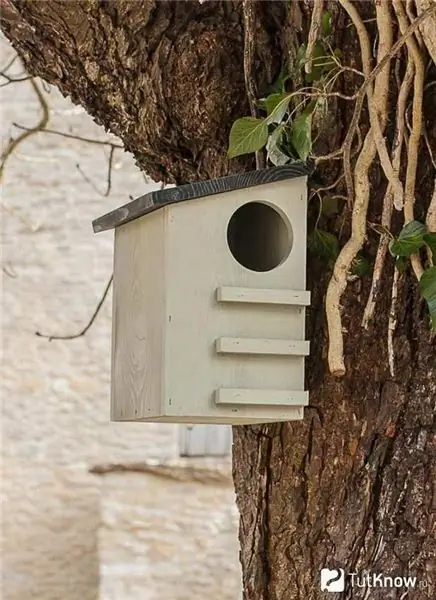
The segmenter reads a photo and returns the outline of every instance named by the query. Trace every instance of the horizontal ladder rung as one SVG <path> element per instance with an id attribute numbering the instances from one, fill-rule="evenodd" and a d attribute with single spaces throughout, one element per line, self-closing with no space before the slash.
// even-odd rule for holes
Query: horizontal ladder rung
<path id="1" fill-rule="evenodd" d="M 267 390 L 247 389 L 220 389 L 215 391 L 215 400 L 216 404 L 230 404 L 280 406 L 289 406 L 296 407 L 308 405 L 308 391 L 302 391 Z"/>
<path id="2" fill-rule="evenodd" d="M 220 354 L 250 354 L 271 355 L 294 356 L 305 356 L 309 355 L 310 349 L 309 341 L 300 341 L 276 339 L 262 339 L 244 338 L 222 337 L 216 340 L 216 352 Z"/>
<path id="3" fill-rule="evenodd" d="M 221 287 L 217 289 L 217 302 L 245 303 L 252 303 L 282 305 L 305 306 L 310 306 L 310 292 L 306 291 L 279 289 L 262 289 L 235 287 Z"/>

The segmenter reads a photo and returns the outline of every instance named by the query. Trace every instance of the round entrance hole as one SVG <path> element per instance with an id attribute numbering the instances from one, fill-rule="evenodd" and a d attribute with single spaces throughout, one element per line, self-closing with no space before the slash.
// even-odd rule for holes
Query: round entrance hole
<path id="1" fill-rule="evenodd" d="M 269 271 L 280 265 L 288 257 L 292 247 L 292 231 L 290 223 L 284 215 L 268 204 L 261 202 L 249 202 L 236 210 L 229 221 L 227 229 L 227 240 L 230 251 L 237 262 L 248 269 L 259 272 Z"/>

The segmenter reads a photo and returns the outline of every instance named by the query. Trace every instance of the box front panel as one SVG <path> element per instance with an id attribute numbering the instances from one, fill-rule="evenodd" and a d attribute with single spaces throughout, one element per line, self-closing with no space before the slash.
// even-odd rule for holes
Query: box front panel
<path id="1" fill-rule="evenodd" d="M 295 407 L 274 404 L 279 392 L 302 391 L 304 387 L 304 331 L 305 311 L 298 298 L 306 304 L 307 295 L 301 294 L 305 289 L 306 249 L 306 180 L 302 178 L 228 193 L 192 201 L 171 207 L 168 225 L 168 322 L 166 344 L 165 378 L 167 385 L 165 399 L 167 414 L 182 417 L 187 414 L 207 418 L 258 418 L 262 420 L 283 420 L 302 417 L 301 411 Z M 217 405 L 215 399 L 216 390 L 262 390 L 266 403 Z M 259 203 L 273 208 L 280 217 L 285 216 L 286 230 L 274 217 L 265 229 L 258 219 L 269 213 L 245 206 L 252 203 Z M 241 289 L 248 290 L 249 302 L 233 301 Z M 240 208 L 243 219 L 235 223 L 231 220 Z M 219 299 L 221 287 L 233 300 Z M 247 217 L 248 229 L 243 221 Z"/>

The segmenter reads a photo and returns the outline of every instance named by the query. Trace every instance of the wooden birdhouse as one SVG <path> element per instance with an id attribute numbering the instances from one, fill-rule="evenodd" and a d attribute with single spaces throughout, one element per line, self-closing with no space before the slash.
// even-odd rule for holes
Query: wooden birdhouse
<path id="1" fill-rule="evenodd" d="M 305 288 L 306 254 L 307 168 L 302 164 L 262 170 L 151 192 L 95 220 L 93 224 L 95 233 L 115 228 L 113 311 L 111 418 L 116 421 L 243 424 L 303 419 L 303 406 L 308 404 L 308 394 L 304 389 L 304 357 L 309 354 L 309 342 L 305 340 L 305 308 L 311 299 Z"/>

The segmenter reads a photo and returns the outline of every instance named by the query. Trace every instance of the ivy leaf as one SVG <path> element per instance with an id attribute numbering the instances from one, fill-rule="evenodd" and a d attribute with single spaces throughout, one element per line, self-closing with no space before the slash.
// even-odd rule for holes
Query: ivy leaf
<path id="1" fill-rule="evenodd" d="M 267 158 L 273 165 L 278 166 L 284 165 L 290 161 L 290 157 L 281 150 L 280 146 L 284 132 L 285 124 L 282 124 L 273 131 L 269 138 L 266 146 L 267 152 Z"/>
<path id="2" fill-rule="evenodd" d="M 331 56 L 327 55 L 325 50 L 321 43 L 317 42 L 314 47 L 312 58 L 312 67 L 311 72 L 306 74 L 305 78 L 307 83 L 312 83 L 321 79 L 323 75 L 331 70 L 335 66 L 335 62 Z"/>
<path id="3" fill-rule="evenodd" d="M 268 115 L 267 119 L 268 123 L 275 123 L 280 124 L 283 120 L 285 115 L 288 110 L 291 97 L 291 94 L 287 93 L 283 93 L 281 94 L 272 94 L 265 99 L 265 107 Z"/>
<path id="4" fill-rule="evenodd" d="M 420 280 L 419 285 L 420 292 L 422 296 L 426 299 L 428 306 L 432 323 L 433 329 L 436 329 L 436 265 L 430 268 L 425 270 Z"/>
<path id="5" fill-rule="evenodd" d="M 292 130 L 291 141 L 298 155 L 303 162 L 308 159 L 312 146 L 312 114 L 316 105 L 316 101 L 312 101 L 301 114 L 292 122 Z"/>
<path id="6" fill-rule="evenodd" d="M 302 43 L 298 49 L 296 59 L 296 70 L 299 71 L 304 65 L 306 61 L 306 44 Z"/>
<path id="7" fill-rule="evenodd" d="M 371 269 L 369 261 L 364 257 L 362 255 L 358 254 L 352 262 L 350 271 L 350 275 L 354 275 L 359 277 L 363 277 L 369 274 Z"/>
<path id="8" fill-rule="evenodd" d="M 430 233 L 426 233 L 423 237 L 425 243 L 429 246 L 430 250 L 431 250 L 433 263 L 436 263 L 436 232 L 432 232 Z"/>
<path id="9" fill-rule="evenodd" d="M 318 229 L 315 229 L 308 237 L 308 249 L 310 253 L 324 260 L 329 264 L 332 264 L 336 259 L 339 253 L 339 243 L 336 236 L 326 231 Z"/>
<path id="10" fill-rule="evenodd" d="M 404 273 L 406 269 L 407 265 L 407 261 L 405 257 L 397 257 L 395 264 L 396 267 L 400 273 Z"/>
<path id="11" fill-rule="evenodd" d="M 258 151 L 267 143 L 268 137 L 268 126 L 265 119 L 258 119 L 251 117 L 243 117 L 235 121 L 231 129 L 229 137 L 229 142 L 228 157 L 233 158 L 242 155 Z"/>
<path id="12" fill-rule="evenodd" d="M 426 226 L 418 221 L 414 220 L 407 224 L 401 231 L 398 238 L 391 240 L 389 247 L 392 256 L 396 257 L 401 256 L 406 257 L 416 253 L 424 244 L 424 236 L 427 232 Z"/>
<path id="13" fill-rule="evenodd" d="M 324 11 L 322 15 L 322 17 L 321 22 L 323 31 L 326 36 L 330 35 L 332 32 L 332 15 L 330 11 Z"/>
<path id="14" fill-rule="evenodd" d="M 284 69 L 279 75 L 277 79 L 273 85 L 271 90 L 272 94 L 281 94 L 285 92 L 285 86 L 287 81 L 291 78 L 291 74 L 286 71 L 288 70 Z"/>
<path id="15" fill-rule="evenodd" d="M 322 206 L 321 210 L 323 215 L 329 218 L 333 217 L 339 214 L 343 206 L 344 200 L 340 199 L 335 196 L 325 195 L 322 200 Z"/>

